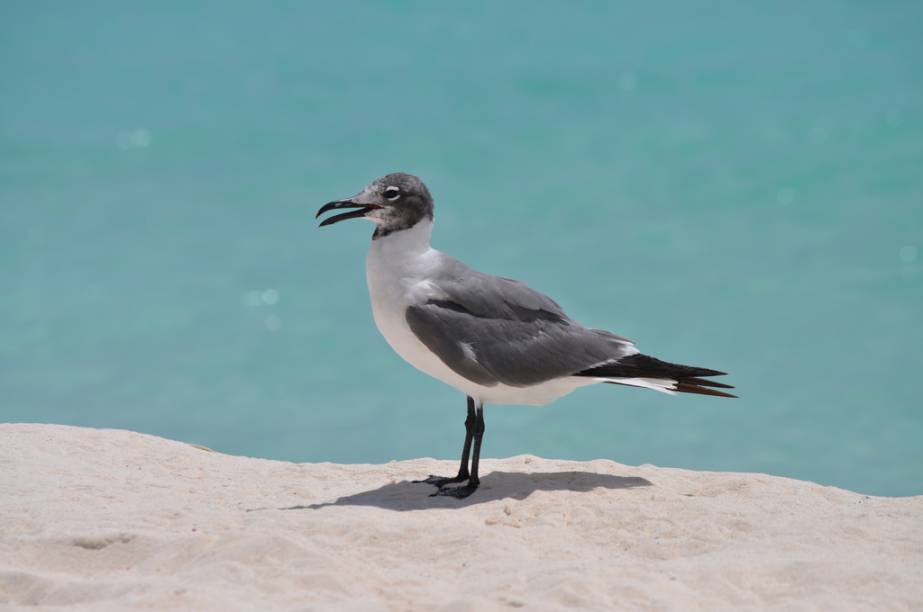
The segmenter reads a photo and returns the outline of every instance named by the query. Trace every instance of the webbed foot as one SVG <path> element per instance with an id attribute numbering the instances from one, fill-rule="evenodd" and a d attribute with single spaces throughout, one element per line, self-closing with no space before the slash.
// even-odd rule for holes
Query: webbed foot
<path id="1" fill-rule="evenodd" d="M 460 499 L 466 498 L 476 491 L 479 485 L 477 481 L 473 482 L 469 480 L 467 484 L 457 487 L 450 487 L 440 488 L 430 496 L 448 496 Z"/>
<path id="2" fill-rule="evenodd" d="M 431 484 L 441 489 L 447 485 L 467 481 L 469 477 L 467 474 L 460 474 L 453 477 L 444 477 L 433 475 L 429 475 L 426 479 L 411 481 L 415 483 Z"/>

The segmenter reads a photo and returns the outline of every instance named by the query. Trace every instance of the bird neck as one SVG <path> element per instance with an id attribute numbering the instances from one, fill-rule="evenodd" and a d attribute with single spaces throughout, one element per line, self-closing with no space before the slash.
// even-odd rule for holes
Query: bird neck
<path id="1" fill-rule="evenodd" d="M 386 234 L 373 236 L 371 249 L 385 255 L 400 253 L 424 252 L 430 249 L 430 240 L 433 224 L 431 219 L 424 218 L 409 228 L 391 232 Z"/>

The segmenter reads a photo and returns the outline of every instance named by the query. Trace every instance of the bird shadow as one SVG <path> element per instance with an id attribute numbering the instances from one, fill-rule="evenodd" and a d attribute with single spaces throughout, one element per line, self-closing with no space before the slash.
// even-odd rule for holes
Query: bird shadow
<path id="1" fill-rule="evenodd" d="M 577 471 L 533 473 L 495 471 L 483 477 L 479 489 L 466 499 L 459 499 L 443 496 L 430 496 L 436 489 L 432 485 L 403 481 L 389 484 L 370 490 L 343 497 L 331 502 L 291 506 L 278 510 L 315 510 L 333 506 L 372 506 L 395 511 L 406 511 L 444 508 L 449 509 L 471 506 L 504 499 L 523 500 L 536 491 L 563 491 L 586 492 L 599 488 L 612 489 L 625 489 L 652 486 L 652 482 L 640 477 L 628 477 Z"/>

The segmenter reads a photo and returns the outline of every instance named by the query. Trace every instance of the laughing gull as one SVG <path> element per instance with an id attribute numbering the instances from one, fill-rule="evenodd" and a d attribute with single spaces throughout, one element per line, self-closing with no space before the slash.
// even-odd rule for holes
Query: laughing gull
<path id="1" fill-rule="evenodd" d="M 736 397 L 716 389 L 734 387 L 702 378 L 725 374 L 715 370 L 669 363 L 640 353 L 632 341 L 605 330 L 586 328 L 567 316 L 556 302 L 516 280 L 483 274 L 430 246 L 434 204 L 428 189 L 418 177 L 395 172 L 372 182 L 354 197 L 327 203 L 319 209 L 316 216 L 335 209 L 355 209 L 323 219 L 321 227 L 355 218 L 364 218 L 376 224 L 366 262 L 366 274 L 374 320 L 381 334 L 398 354 L 417 369 L 467 394 L 466 432 L 459 472 L 453 477 L 430 476 L 421 482 L 437 486 L 436 494 L 464 498 L 477 490 L 479 457 L 484 430 L 483 407 L 485 403 L 544 405 L 588 384 L 605 383 L 643 387 L 671 394 L 679 392 L 725 397 Z"/>

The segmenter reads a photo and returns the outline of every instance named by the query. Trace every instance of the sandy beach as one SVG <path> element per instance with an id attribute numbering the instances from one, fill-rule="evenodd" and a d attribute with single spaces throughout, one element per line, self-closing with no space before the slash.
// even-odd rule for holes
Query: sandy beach
<path id="1" fill-rule="evenodd" d="M 322 610 L 649 609 L 919 609 L 923 604 L 923 498 L 876 498 L 817 484 L 757 474 L 699 472 L 650 466 L 630 467 L 605 460 L 574 462 L 524 456 L 482 461 L 483 488 L 466 501 L 429 497 L 432 487 L 409 482 L 430 473 L 453 473 L 456 462 L 423 459 L 378 465 L 300 464 L 225 455 L 182 443 L 126 431 L 22 424 L 0 426 L 0 606 L 108 610 Z"/>

